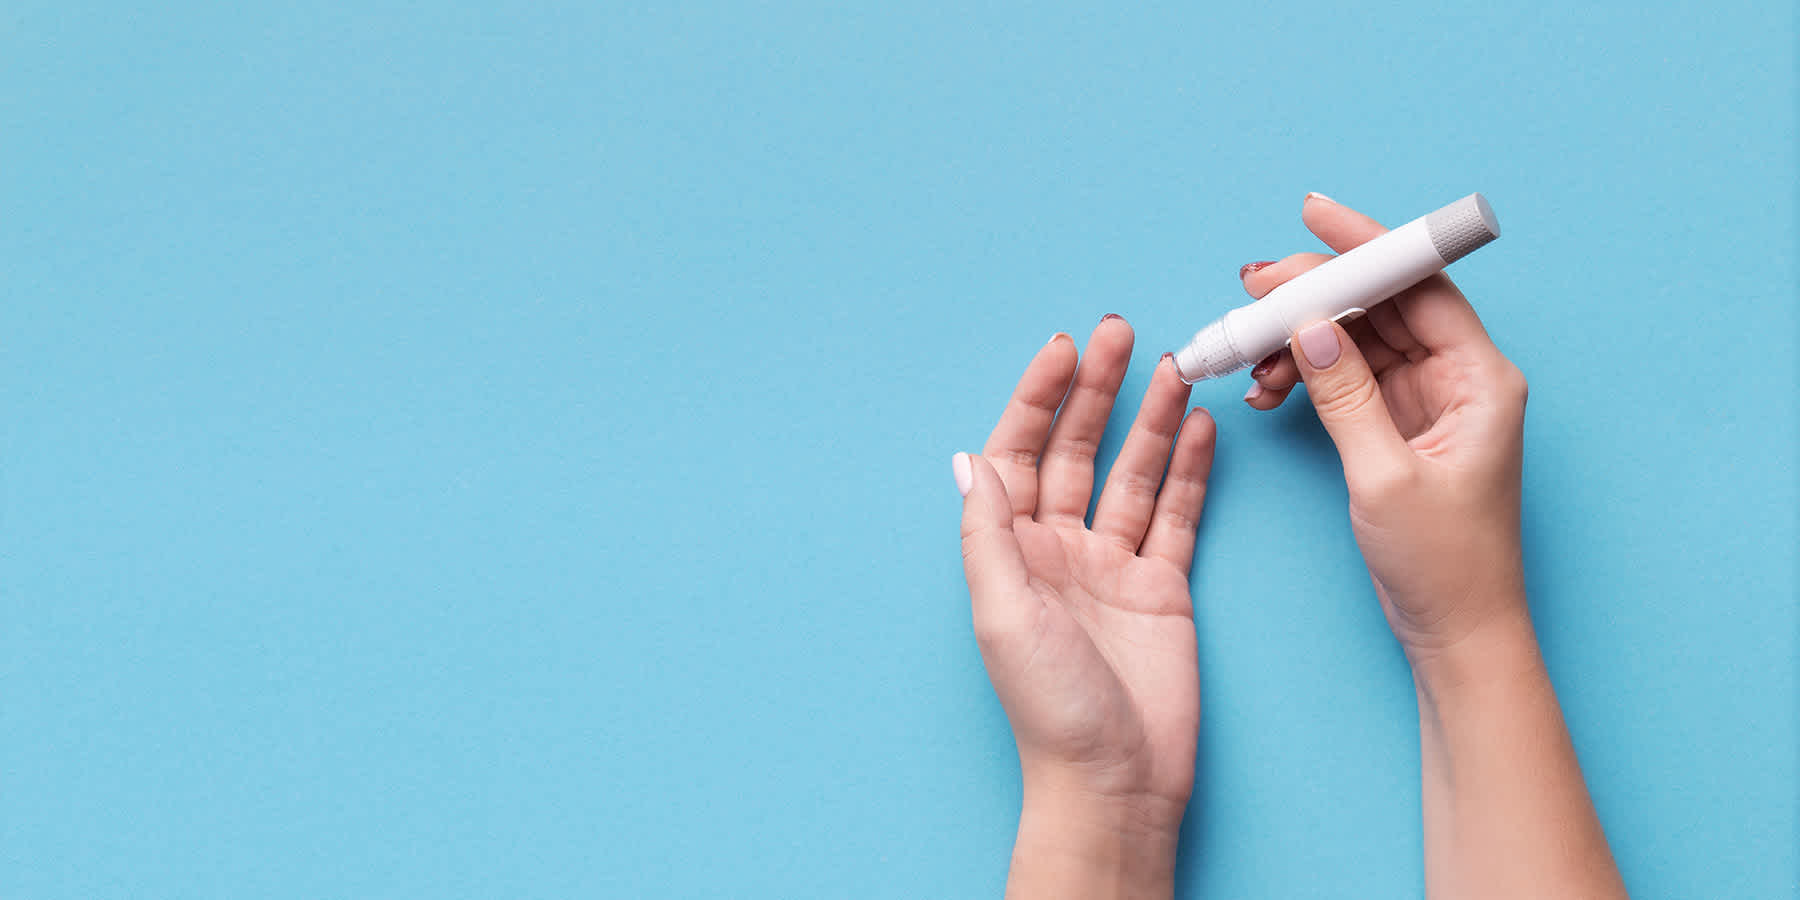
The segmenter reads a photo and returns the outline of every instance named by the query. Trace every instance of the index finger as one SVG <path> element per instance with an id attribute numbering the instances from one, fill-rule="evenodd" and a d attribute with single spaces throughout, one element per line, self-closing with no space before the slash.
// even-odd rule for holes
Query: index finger
<path id="1" fill-rule="evenodd" d="M 1448 277 L 1440 272 L 1401 292 L 1393 301 L 1406 328 L 1426 349 L 1435 352 L 1470 346 L 1493 350 L 1493 344 L 1472 305 Z M 1303 204 L 1302 218 L 1308 229 L 1334 250 L 1343 253 L 1387 232 L 1387 228 L 1368 216 L 1319 194 L 1308 194 Z"/>

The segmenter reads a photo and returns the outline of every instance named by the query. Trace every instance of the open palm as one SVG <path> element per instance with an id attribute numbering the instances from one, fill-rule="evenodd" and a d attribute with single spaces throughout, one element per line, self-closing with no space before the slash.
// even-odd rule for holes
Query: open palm
<path id="1" fill-rule="evenodd" d="M 1185 417 L 1188 391 L 1166 358 L 1160 362 L 1088 527 L 1084 519 L 1093 488 L 1094 456 L 1128 364 L 1133 333 L 1124 319 L 1109 316 L 1096 327 L 1083 360 L 1067 335 L 1056 335 L 1030 363 L 980 458 L 959 454 L 955 461 L 959 487 L 964 489 L 963 550 L 977 636 L 992 681 L 1013 725 L 1023 766 L 1088 791 L 1145 800 L 1178 817 L 1191 791 L 1199 715 L 1196 645 L 1188 577 L 1213 449 L 1213 424 L 1202 410 Z"/>

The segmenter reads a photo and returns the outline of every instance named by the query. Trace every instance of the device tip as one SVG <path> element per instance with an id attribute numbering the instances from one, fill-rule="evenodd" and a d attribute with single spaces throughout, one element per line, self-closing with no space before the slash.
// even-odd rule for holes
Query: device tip
<path id="1" fill-rule="evenodd" d="M 1176 373 L 1182 382 L 1189 385 L 1193 385 L 1206 377 L 1202 373 L 1183 366 L 1182 358 L 1184 354 L 1177 351 L 1172 351 L 1164 354 L 1170 359 Z"/>
<path id="2" fill-rule="evenodd" d="M 1184 353 L 1178 349 L 1166 354 L 1171 365 L 1175 366 L 1175 375 L 1184 383 L 1196 383 L 1206 381 L 1206 370 L 1199 366 L 1191 353 Z"/>

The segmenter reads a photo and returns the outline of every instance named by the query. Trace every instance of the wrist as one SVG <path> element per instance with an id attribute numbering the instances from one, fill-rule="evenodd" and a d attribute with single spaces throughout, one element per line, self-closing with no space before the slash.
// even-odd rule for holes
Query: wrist
<path id="1" fill-rule="evenodd" d="M 1077 897 L 1164 898 L 1171 897 L 1180 822 L 1184 805 L 1160 798 L 1104 796 L 1062 784 L 1028 779 L 1009 879 L 1008 896 L 1035 897 Z"/>
<path id="2" fill-rule="evenodd" d="M 1544 669 L 1532 621 L 1521 600 L 1496 612 L 1454 642 L 1424 650 L 1408 647 L 1407 653 L 1421 698 L 1437 707 L 1458 702 L 1485 687 L 1517 681 L 1522 678 L 1537 678 Z"/>

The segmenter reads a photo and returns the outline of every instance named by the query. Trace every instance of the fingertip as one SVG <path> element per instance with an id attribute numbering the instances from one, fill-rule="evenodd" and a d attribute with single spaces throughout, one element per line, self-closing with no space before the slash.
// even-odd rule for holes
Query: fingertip
<path id="1" fill-rule="evenodd" d="M 958 453 L 952 457 L 953 475 L 958 489 L 966 501 L 964 509 L 965 524 L 983 522 L 1005 527 L 1013 517 L 1011 497 L 997 470 L 984 455 L 971 453 Z"/>
<path id="2" fill-rule="evenodd" d="M 1289 362 L 1285 371 L 1279 371 L 1262 376 L 1255 379 L 1266 391 L 1279 393 L 1289 390 L 1300 381 L 1298 365 Z"/>
<path id="3" fill-rule="evenodd" d="M 1315 236 L 1340 254 L 1383 233 L 1388 230 L 1378 222 L 1358 211 L 1320 194 L 1308 194 L 1302 210 L 1302 222 Z"/>
<path id="4" fill-rule="evenodd" d="M 1247 294 L 1256 299 L 1260 299 L 1285 282 L 1323 263 L 1331 258 L 1324 254 L 1308 252 L 1293 254 L 1276 262 L 1244 273 L 1243 286 Z"/>
<path id="5" fill-rule="evenodd" d="M 1198 440 L 1209 441 L 1216 437 L 1216 422 L 1208 410 L 1203 407 L 1194 407 L 1186 417 L 1183 427 L 1184 431 L 1195 428 L 1200 429 L 1194 433 Z"/>
<path id="6" fill-rule="evenodd" d="M 1182 379 L 1174 361 L 1174 353 L 1165 352 L 1158 361 L 1152 375 L 1152 386 L 1160 386 L 1165 389 L 1179 389 L 1185 396 L 1193 386 Z"/>
<path id="7" fill-rule="evenodd" d="M 1313 224 L 1323 216 L 1328 217 L 1333 209 L 1342 209 L 1340 204 L 1323 194 L 1316 192 L 1310 192 L 1305 195 L 1302 204 L 1302 221 L 1312 230 Z"/>
<path id="8" fill-rule="evenodd" d="M 1117 335 L 1122 334 L 1127 345 L 1134 337 L 1134 329 L 1124 317 L 1115 313 L 1107 313 L 1096 326 L 1090 344 L 1090 353 L 1094 342 L 1103 338 L 1117 340 Z"/>
<path id="9" fill-rule="evenodd" d="M 1292 356 L 1303 373 L 1322 371 L 1332 368 L 1345 356 L 1345 346 L 1351 343 L 1346 332 L 1335 321 L 1321 320 L 1304 326 L 1292 335 L 1291 345 L 1294 349 Z"/>
<path id="10" fill-rule="evenodd" d="M 1109 373 L 1109 380 L 1122 379 L 1124 369 L 1128 366 L 1135 343 L 1134 329 L 1124 318 L 1115 314 L 1108 314 L 1095 327 L 1080 359 L 1081 368 L 1095 367 L 1092 373 Z"/>
<path id="11" fill-rule="evenodd" d="M 1071 378 L 1079 360 L 1079 352 L 1073 338 L 1065 332 L 1059 331 L 1052 335 L 1049 341 L 1038 350 L 1026 371 L 1048 372 L 1064 379 Z"/>
<path id="12" fill-rule="evenodd" d="M 1241 266 L 1239 272 L 1240 281 L 1247 279 L 1249 275 L 1262 269 L 1275 264 L 1274 260 L 1265 260 L 1261 261 L 1254 261 Z"/>
<path id="13" fill-rule="evenodd" d="M 969 468 L 970 480 L 972 490 L 977 490 L 990 478 L 996 483 L 1002 483 L 998 472 L 993 466 L 991 461 L 981 454 L 964 453 L 963 456 Z"/>
<path id="14" fill-rule="evenodd" d="M 1253 368 L 1251 372 L 1252 377 L 1259 380 L 1272 373 L 1281 361 L 1283 350 L 1276 350 L 1257 363 Z"/>

